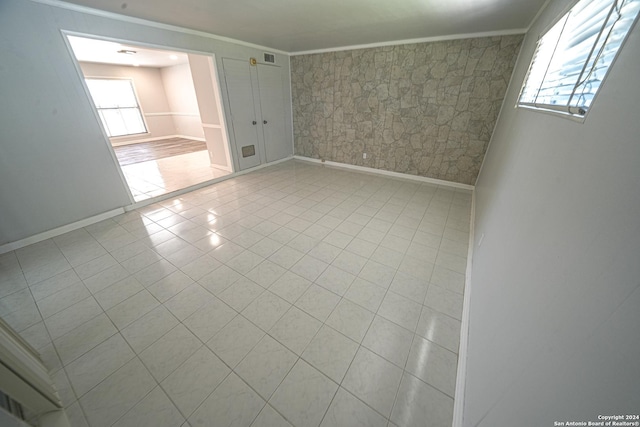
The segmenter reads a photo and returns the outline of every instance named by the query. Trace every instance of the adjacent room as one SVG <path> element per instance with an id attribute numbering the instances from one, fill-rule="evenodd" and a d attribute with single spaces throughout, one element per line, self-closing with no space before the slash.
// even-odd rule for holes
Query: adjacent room
<path id="1" fill-rule="evenodd" d="M 428 0 L 323 2 L 260 0 L 123 1 L 89 0 L 1 0 L 0 5 L 0 355 L 0 425 L 11 427 L 464 427 L 638 425 L 640 369 L 640 136 L 637 105 L 640 94 L 640 0 Z"/>
<path id="2" fill-rule="evenodd" d="M 220 102 L 219 95 L 208 101 L 204 94 L 218 93 L 217 81 L 212 68 L 207 67 L 209 60 L 206 56 L 163 50 L 69 35 L 68 39 L 82 73 L 93 104 L 135 201 L 141 201 L 222 177 L 231 173 L 229 158 L 215 158 L 213 153 L 218 150 L 228 152 L 227 141 L 209 134 L 210 142 L 206 141 L 205 128 L 223 129 L 219 108 Z M 203 119 L 200 108 L 208 116 Z"/>

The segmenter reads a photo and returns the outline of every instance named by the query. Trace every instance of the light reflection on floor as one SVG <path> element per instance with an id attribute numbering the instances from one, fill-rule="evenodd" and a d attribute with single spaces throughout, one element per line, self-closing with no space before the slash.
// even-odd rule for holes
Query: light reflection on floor
<path id="1" fill-rule="evenodd" d="M 207 150 L 177 156 L 123 166 L 121 168 L 136 202 L 144 200 L 227 175 L 231 172 L 216 168 L 210 164 Z"/>

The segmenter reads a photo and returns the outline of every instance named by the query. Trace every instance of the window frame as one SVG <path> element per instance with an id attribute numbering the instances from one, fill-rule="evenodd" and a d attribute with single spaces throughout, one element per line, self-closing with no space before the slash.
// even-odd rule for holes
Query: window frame
<path id="1" fill-rule="evenodd" d="M 523 95 L 532 66 L 534 62 L 539 45 L 543 37 L 552 30 L 555 25 L 562 20 L 572 11 L 581 0 L 574 0 L 567 6 L 548 24 L 543 29 L 538 35 L 531 57 L 529 64 L 524 75 L 514 108 L 522 108 L 526 110 L 530 110 L 583 123 L 586 119 L 600 93 L 600 89 L 604 84 L 608 76 L 610 71 L 613 67 L 630 35 L 634 30 L 640 20 L 640 13 L 635 17 L 629 29 L 622 40 L 603 77 L 600 81 L 600 85 L 596 91 L 588 108 L 587 107 L 584 114 L 571 113 L 568 108 L 578 108 L 565 105 L 554 108 L 552 104 L 547 104 L 523 103 L 521 99 Z M 552 59 L 545 65 L 549 67 Z M 555 44 L 559 42 L 562 32 Z"/>
<path id="2" fill-rule="evenodd" d="M 149 135 L 150 133 L 148 124 L 139 99 L 134 79 L 131 77 L 83 76 L 85 85 L 92 103 L 106 135 L 110 139 L 124 139 L 134 137 L 140 135 Z M 101 108 L 97 106 L 90 89 L 88 82 L 86 82 L 89 80 L 120 81 L 129 81 L 133 94 L 136 103 L 136 107 L 108 108 Z M 139 132 L 113 136 L 110 135 L 109 129 L 101 113 L 101 110 L 121 110 L 132 109 L 136 108 L 140 116 L 144 128 L 144 132 Z"/>

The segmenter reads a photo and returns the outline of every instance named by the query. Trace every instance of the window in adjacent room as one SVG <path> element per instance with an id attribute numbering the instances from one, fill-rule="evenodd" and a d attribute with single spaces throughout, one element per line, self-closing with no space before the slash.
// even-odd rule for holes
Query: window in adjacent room
<path id="1" fill-rule="evenodd" d="M 540 38 L 521 91 L 518 105 L 555 111 L 580 117 L 585 115 L 618 52 L 635 21 L 640 9 L 640 0 L 581 0 Z"/>
<path id="2" fill-rule="evenodd" d="M 147 132 L 136 95 L 134 89 L 132 80 L 126 79 L 105 79 L 87 78 L 86 82 L 92 98 L 108 136 L 113 137 L 124 136 L 138 134 Z"/>

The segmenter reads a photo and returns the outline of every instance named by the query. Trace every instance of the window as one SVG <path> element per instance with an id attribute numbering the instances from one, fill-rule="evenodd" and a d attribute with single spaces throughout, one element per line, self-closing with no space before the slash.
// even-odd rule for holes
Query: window
<path id="1" fill-rule="evenodd" d="M 108 136 L 112 137 L 138 134 L 147 132 L 134 90 L 132 81 L 125 79 L 93 79 L 86 79 L 87 85 L 93 100 Z"/>
<path id="2" fill-rule="evenodd" d="M 519 100 L 519 105 L 557 111 L 578 116 L 584 116 L 590 106 L 616 55 L 633 25 L 640 8 L 640 0 L 581 0 L 540 38 L 522 89 Z"/>

